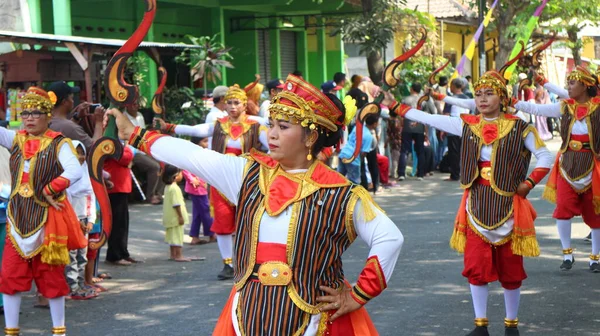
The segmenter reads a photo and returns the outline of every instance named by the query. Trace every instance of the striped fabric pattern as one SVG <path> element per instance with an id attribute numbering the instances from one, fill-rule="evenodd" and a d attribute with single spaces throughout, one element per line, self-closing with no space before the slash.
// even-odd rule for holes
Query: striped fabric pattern
<path id="1" fill-rule="evenodd" d="M 244 316 L 242 323 L 248 335 L 292 335 L 301 334 L 305 319 L 311 306 L 317 306 L 316 297 L 325 294 L 317 288 L 321 285 L 337 288 L 343 286 L 344 277 L 341 256 L 351 243 L 346 227 L 346 216 L 350 215 L 348 209 L 354 185 L 332 188 L 323 188 L 292 205 L 298 210 L 296 222 L 290 223 L 290 231 L 287 248 L 289 264 L 293 272 L 292 282 L 286 287 L 269 287 L 246 279 L 254 267 L 255 251 L 258 235 L 258 226 L 264 210 L 264 198 L 259 187 L 260 164 L 254 161 L 249 168 L 243 184 L 237 211 L 237 235 L 235 245 L 234 280 L 239 291 L 241 304 L 238 308 L 238 316 Z M 276 312 L 269 311 L 273 307 L 278 307 Z M 270 326 L 279 326 L 274 332 Z"/>
<path id="2" fill-rule="evenodd" d="M 513 202 L 512 198 L 519 184 L 526 179 L 529 164 L 531 157 L 531 152 L 525 148 L 523 135 L 529 125 L 521 120 L 516 120 L 512 131 L 492 144 L 493 148 L 492 168 L 493 178 L 488 186 L 474 182 L 479 176 L 478 164 L 482 140 L 465 124 L 463 130 L 461 154 L 461 185 L 470 188 L 469 205 L 469 211 L 481 227 L 492 230 L 500 226 L 509 218 L 513 211 Z"/>
<path id="3" fill-rule="evenodd" d="M 510 216 L 513 212 L 513 200 L 512 196 L 503 196 L 495 192 L 491 186 L 476 183 L 470 188 L 469 201 L 469 212 L 478 222 L 477 224 L 485 229 L 492 230 L 502 225 Z"/>
<path id="4" fill-rule="evenodd" d="M 588 175 L 592 170 L 594 166 L 594 154 L 590 151 L 576 151 L 568 150 L 561 154 L 560 166 L 564 171 L 570 180 L 575 181 L 580 179 Z"/>
<path id="5" fill-rule="evenodd" d="M 64 171 L 58 160 L 58 151 L 59 145 L 65 137 L 58 136 L 52 140 L 50 145 L 43 150 L 37 153 L 30 161 L 29 179 L 33 185 L 34 193 L 33 197 L 26 198 L 22 197 L 19 193 L 15 193 L 10 199 L 8 209 L 8 215 L 20 236 L 25 237 L 31 236 L 41 228 L 47 219 L 47 205 L 42 192 L 44 187 Z M 19 186 L 17 185 L 19 174 L 22 170 L 24 162 L 21 149 L 16 142 L 11 149 L 10 169 L 13 173 L 11 179 L 12 190 L 17 190 Z"/>
<path id="6" fill-rule="evenodd" d="M 588 133 L 591 140 L 590 146 L 591 144 L 592 152 L 597 155 L 600 154 L 600 107 L 586 117 L 586 122 L 588 126 Z M 568 106 L 564 103 L 561 121 L 560 133 L 562 138 L 561 151 L 563 153 L 567 151 L 572 129 L 572 125 L 575 120 L 574 116 L 569 112 Z"/>
<path id="7" fill-rule="evenodd" d="M 237 312 L 238 321 L 242 335 L 265 336 L 276 336 L 303 335 L 311 315 L 303 311 L 296 306 L 287 293 L 287 287 L 281 286 L 264 286 L 257 281 L 248 281 L 240 292 L 239 301 Z"/>
<path id="8" fill-rule="evenodd" d="M 249 130 L 242 135 L 241 142 L 243 146 L 242 151 L 244 153 L 248 153 L 253 148 L 260 150 L 261 148 L 261 144 L 259 140 L 260 130 L 260 123 L 255 123 L 251 125 Z M 219 121 L 217 121 L 214 129 L 211 147 L 214 150 L 220 153 L 224 153 L 227 146 L 227 140 L 229 139 L 229 135 L 224 131 Z"/>

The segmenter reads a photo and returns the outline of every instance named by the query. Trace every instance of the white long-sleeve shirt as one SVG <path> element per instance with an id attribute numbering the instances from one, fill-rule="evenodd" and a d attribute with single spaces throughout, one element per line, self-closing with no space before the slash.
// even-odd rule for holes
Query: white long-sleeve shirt
<path id="1" fill-rule="evenodd" d="M 177 125 L 175 129 L 175 134 L 179 135 L 199 137 L 212 137 L 216 124 L 216 120 L 215 122 L 209 123 L 199 124 L 194 126 L 184 125 Z M 269 147 L 268 142 L 267 133 L 265 130 L 261 130 L 259 136 L 259 140 L 264 150 L 268 150 Z M 226 147 L 242 149 L 241 139 L 235 139 L 228 138 Z M 247 117 L 249 120 L 253 120 L 266 127 L 266 120 L 262 118 L 254 116 L 249 116 Z"/>
<path id="2" fill-rule="evenodd" d="M 68 144 L 63 143 L 59 148 L 58 159 L 64 171 L 60 176 L 69 180 L 71 184 L 76 183 L 82 176 L 81 166 L 77 158 Z M 32 235 L 26 238 L 24 238 L 17 234 L 13 234 L 13 229 L 10 234 L 21 250 L 27 257 L 32 254 L 43 244 L 44 236 L 44 229 L 43 227 Z M 12 146 L 16 135 L 15 131 L 0 127 L 0 146 L 10 149 Z M 23 172 L 29 174 L 30 161 L 26 160 L 23 165 Z M 9 218 L 8 218 L 8 224 L 13 225 Z"/>
<path id="3" fill-rule="evenodd" d="M 564 99 L 569 98 L 569 95 L 567 90 L 553 83 L 549 82 L 545 84 L 544 83 L 544 88 L 550 92 L 556 94 L 560 99 Z"/>
<path id="4" fill-rule="evenodd" d="M 248 159 L 218 153 L 210 150 L 204 149 L 189 142 L 169 137 L 164 137 L 157 140 L 151 147 L 151 154 L 156 159 L 189 171 L 204 180 L 222 193 L 230 202 L 237 204 L 244 177 L 244 170 Z M 369 256 L 377 256 L 387 282 L 391 277 L 403 243 L 403 235 L 393 222 L 382 211 L 376 210 L 376 217 L 370 221 L 365 220 L 362 202 L 358 201 L 353 211 L 353 223 L 358 237 L 367 243 L 370 248 Z M 277 216 L 271 217 L 265 212 L 261 218 L 258 242 L 286 244 L 292 214 L 291 205 Z M 320 321 L 320 315 L 314 315 L 304 336 L 315 335 Z M 233 322 L 237 325 L 237 318 L 233 318 Z M 235 305 L 232 314 L 236 316 Z"/>
<path id="5" fill-rule="evenodd" d="M 462 136 L 463 126 L 463 119 L 440 115 L 431 115 L 415 109 L 411 109 L 406 113 L 405 117 L 411 120 L 423 123 L 452 134 Z M 478 231 L 493 243 L 497 243 L 507 237 L 512 231 L 514 224 L 514 220 L 512 216 L 501 226 L 493 230 L 488 230 L 477 225 L 472 215 L 469 210 L 468 199 L 466 209 L 471 222 Z M 545 146 L 536 149 L 536 144 L 535 135 L 530 132 L 526 137 L 524 143 L 525 147 L 536 157 L 537 161 L 535 168 L 551 168 L 553 161 L 553 157 L 551 153 Z M 492 145 L 482 145 L 480 155 L 479 161 L 491 161 L 493 152 Z M 495 119 L 489 119 L 490 121 Z"/>

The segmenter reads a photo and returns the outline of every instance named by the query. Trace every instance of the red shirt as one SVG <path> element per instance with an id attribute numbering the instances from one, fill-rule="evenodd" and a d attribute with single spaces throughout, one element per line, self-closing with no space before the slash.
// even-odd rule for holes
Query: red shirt
<path id="1" fill-rule="evenodd" d="M 111 180 L 115 186 L 111 189 L 107 189 L 109 194 L 116 193 L 130 193 L 132 190 L 132 180 L 129 165 L 133 159 L 133 151 L 125 145 L 123 154 L 120 160 L 118 161 L 111 159 L 106 160 L 104 165 L 104 169 L 111 175 Z"/>

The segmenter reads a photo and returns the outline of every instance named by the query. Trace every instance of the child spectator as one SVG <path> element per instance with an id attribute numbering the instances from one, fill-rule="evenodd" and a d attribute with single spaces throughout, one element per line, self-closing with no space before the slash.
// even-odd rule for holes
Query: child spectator
<path id="1" fill-rule="evenodd" d="M 392 178 L 396 179 L 397 177 L 398 164 L 400 156 L 401 145 L 401 141 L 402 125 L 400 120 L 396 112 L 390 110 L 390 118 L 388 119 L 387 132 L 387 140 L 386 145 L 389 147 L 391 155 L 391 162 L 392 166 L 391 168 Z"/>
<path id="2" fill-rule="evenodd" d="M 186 181 L 185 188 L 185 192 L 191 196 L 193 208 L 192 209 L 192 222 L 189 235 L 192 238 L 191 245 L 199 245 L 216 242 L 216 236 L 210 231 L 213 219 L 211 218 L 209 202 L 206 182 L 200 179 L 193 174 L 187 171 L 183 171 L 183 175 Z M 204 148 L 208 148 L 208 138 L 191 137 L 191 141 L 196 144 Z M 199 239 L 200 226 L 202 223 L 203 233 L 206 239 Z"/>
<path id="3" fill-rule="evenodd" d="M 170 245 L 170 260 L 181 262 L 188 262 L 192 259 L 184 258 L 182 254 L 183 239 L 184 233 L 183 227 L 188 221 L 188 216 L 182 192 L 178 184 L 182 179 L 182 172 L 176 167 L 166 164 L 162 178 L 165 185 L 165 192 L 163 200 L 163 224 L 166 230 L 165 238 L 165 242 Z"/>
<path id="4" fill-rule="evenodd" d="M 82 178 L 67 188 L 67 196 L 81 225 L 81 229 L 86 237 L 92 228 L 94 222 L 96 221 L 95 198 L 88 172 L 85 147 L 80 141 L 73 140 L 73 144 L 76 149 L 79 161 L 82 167 Z M 92 288 L 85 285 L 84 280 L 84 274 L 87 261 L 87 247 L 70 251 L 70 263 L 65 269 L 67 282 L 71 290 L 70 298 L 74 300 L 85 300 L 97 297 L 96 291 Z M 93 207 L 94 211 L 90 211 Z"/>

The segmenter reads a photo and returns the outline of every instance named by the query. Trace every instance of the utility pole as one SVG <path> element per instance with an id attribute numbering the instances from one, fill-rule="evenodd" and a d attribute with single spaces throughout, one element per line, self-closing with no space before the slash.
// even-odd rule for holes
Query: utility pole
<path id="1" fill-rule="evenodd" d="M 485 41 L 485 29 L 479 38 L 478 44 L 479 54 L 479 76 L 482 76 L 486 71 L 486 66 Z M 479 20 L 480 25 L 484 20 L 486 4 L 486 0 L 479 0 L 478 6 Z"/>

